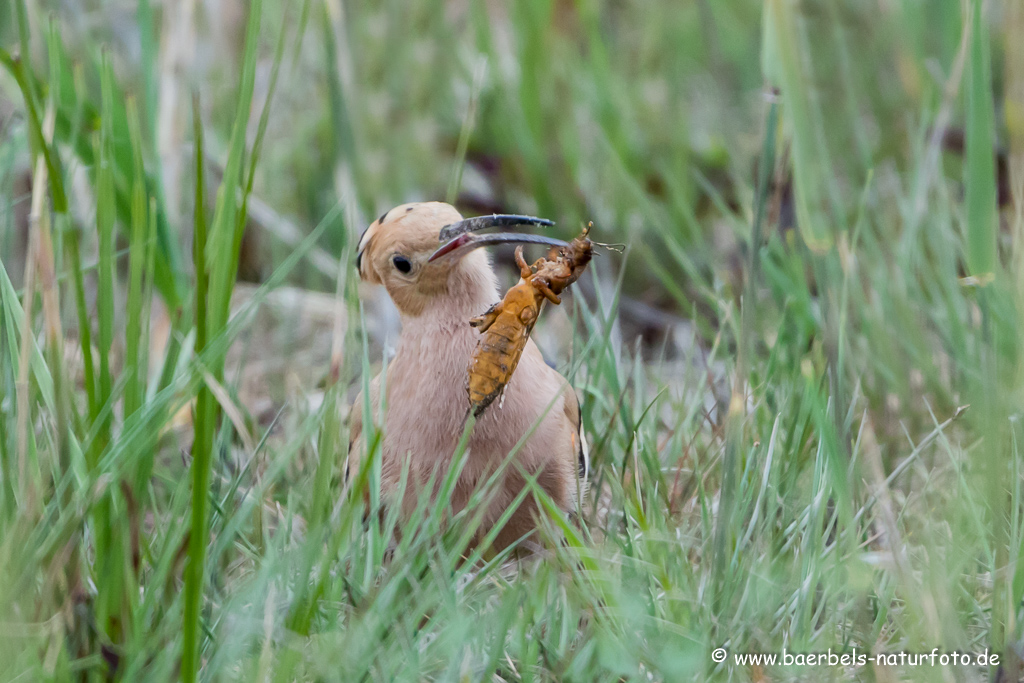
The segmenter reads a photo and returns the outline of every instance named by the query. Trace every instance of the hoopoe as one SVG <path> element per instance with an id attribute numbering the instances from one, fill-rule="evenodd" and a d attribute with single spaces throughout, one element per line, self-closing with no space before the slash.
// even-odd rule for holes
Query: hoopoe
<path id="1" fill-rule="evenodd" d="M 483 228 L 522 224 L 551 225 L 550 221 L 520 216 L 496 215 L 464 219 L 451 205 L 435 202 L 405 204 L 388 211 L 366 229 L 358 244 L 356 266 L 363 281 L 384 286 L 400 313 L 402 328 L 394 358 L 388 363 L 385 381 L 386 397 L 381 458 L 381 494 L 386 502 L 399 488 L 404 467 L 409 467 L 404 499 L 396 502 L 406 517 L 414 511 L 419 494 L 430 479 L 443 480 L 464 429 L 468 406 L 466 388 L 468 363 L 481 334 L 468 323 L 499 300 L 496 277 L 483 246 L 516 242 L 560 246 L 566 243 L 542 236 L 506 233 L 475 234 Z M 589 469 L 576 394 L 565 378 L 546 364 L 534 342 L 530 339 L 502 398 L 479 416 L 467 442 L 466 460 L 450 502 L 454 513 L 464 508 L 477 486 L 489 479 L 528 432 L 533 429 L 499 480 L 499 489 L 483 513 L 478 539 L 492 529 L 526 484 L 524 476 L 535 476 L 537 483 L 558 506 L 569 514 L 576 509 Z M 538 509 L 534 498 L 528 494 L 496 536 L 493 548 L 502 549 L 536 529 Z M 356 472 L 365 450 L 361 392 L 353 404 L 346 474 Z M 379 413 L 381 375 L 369 382 L 371 420 Z M 441 246 L 441 229 L 454 238 Z"/>

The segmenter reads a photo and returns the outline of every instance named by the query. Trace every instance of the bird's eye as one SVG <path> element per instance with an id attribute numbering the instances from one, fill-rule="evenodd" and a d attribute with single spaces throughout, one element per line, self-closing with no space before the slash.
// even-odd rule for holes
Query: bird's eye
<path id="1" fill-rule="evenodd" d="M 395 255 L 392 260 L 394 266 L 400 273 L 406 274 L 410 272 L 412 268 L 411 262 L 405 256 Z"/>

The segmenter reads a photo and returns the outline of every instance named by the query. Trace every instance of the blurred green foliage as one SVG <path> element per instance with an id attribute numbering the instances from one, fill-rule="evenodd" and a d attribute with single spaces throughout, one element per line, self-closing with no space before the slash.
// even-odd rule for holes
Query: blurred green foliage
<path id="1" fill-rule="evenodd" d="M 1024 26 L 1020 3 L 943 0 L 711 2 L 563 0 L 379 2 L 327 0 L 112 3 L 0 1 L 0 680 L 476 680 L 889 679 L 872 669 L 749 667 L 711 661 L 710 651 L 995 651 L 1008 681 L 1019 677 L 1024 501 L 1020 455 L 1022 251 L 1020 120 L 1024 67 L 1006 56 Z M 604 254 L 576 290 L 568 321 L 542 320 L 538 332 L 558 339 L 558 362 L 582 397 L 595 471 L 586 513 L 578 526 L 554 516 L 544 524 L 544 558 L 519 564 L 483 559 L 466 545 L 479 520 L 429 499 L 393 549 L 394 510 L 363 516 L 363 492 L 375 484 L 371 456 L 347 496 L 341 486 L 348 402 L 386 360 L 377 303 L 360 304 L 351 244 L 373 217 L 400 202 L 443 198 L 450 189 L 466 215 L 501 210 L 552 216 L 565 236 L 592 219 L 598 241 L 628 243 L 625 255 Z M 298 373 L 299 350 L 259 328 L 256 317 L 285 282 L 338 294 L 332 366 L 314 369 L 321 382 L 262 389 L 273 410 L 262 416 L 244 385 L 262 343 Z M 997 672 L 905 667 L 893 673 L 905 680 L 981 679 Z M 259 285 L 228 315 L 237 273 Z"/>

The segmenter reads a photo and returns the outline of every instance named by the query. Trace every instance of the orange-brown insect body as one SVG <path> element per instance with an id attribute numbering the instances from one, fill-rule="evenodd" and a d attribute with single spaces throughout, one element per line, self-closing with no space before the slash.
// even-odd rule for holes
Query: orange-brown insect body
<path id="1" fill-rule="evenodd" d="M 525 262 L 521 246 L 516 248 L 515 257 L 521 271 L 521 280 L 506 293 L 505 297 L 486 312 L 469 322 L 484 334 L 471 358 L 467 388 L 472 412 L 477 417 L 500 395 L 514 373 L 545 299 L 557 305 L 560 301 L 559 294 L 578 279 L 591 259 L 593 244 L 587 236 L 589 225 L 579 237 L 546 258 L 539 259 L 532 267 Z"/>

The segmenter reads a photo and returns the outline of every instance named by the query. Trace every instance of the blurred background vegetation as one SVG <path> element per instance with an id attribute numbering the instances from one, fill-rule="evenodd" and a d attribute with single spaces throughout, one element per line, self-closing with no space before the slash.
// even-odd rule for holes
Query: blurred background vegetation
<path id="1" fill-rule="evenodd" d="M 1024 515 L 1020 452 L 1024 329 L 1024 6 L 1016 0 L 690 0 L 354 1 L 328 0 L 0 0 L 0 680 L 428 680 L 1020 680 Z M 548 521 L 549 550 L 542 562 L 463 561 L 472 516 L 446 527 L 444 506 L 424 501 L 422 520 L 384 560 L 396 520 L 386 513 L 364 522 L 358 489 L 374 485 L 372 466 L 345 496 L 341 480 L 349 401 L 390 356 L 398 320 L 383 291 L 361 290 L 352 266 L 354 241 L 375 216 L 403 201 L 450 200 L 466 215 L 503 211 L 553 217 L 566 238 L 592 219 L 598 241 L 627 244 L 625 253 L 603 252 L 564 306 L 548 308 L 534 335 L 549 359 L 568 374 L 582 399 L 596 477 L 579 527 Z M 762 667 L 710 660 L 715 646 L 732 652 L 997 651 L 1000 667 Z M 511 253 L 494 254 L 505 285 L 512 284 Z"/>

